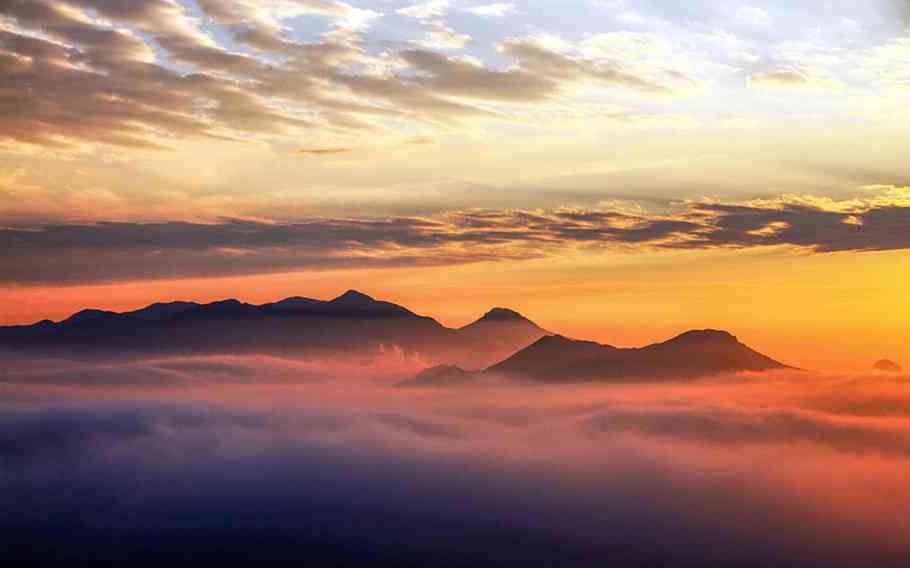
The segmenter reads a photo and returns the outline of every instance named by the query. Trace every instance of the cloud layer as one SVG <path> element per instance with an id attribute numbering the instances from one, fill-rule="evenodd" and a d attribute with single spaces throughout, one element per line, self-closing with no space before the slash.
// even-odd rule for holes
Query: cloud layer
<path id="1" fill-rule="evenodd" d="M 152 361 L 116 367 L 121 383 L 92 380 L 98 368 L 73 368 L 66 379 L 37 369 L 2 386 L 5 401 L 0 410 L 0 529 L 4 558 L 24 562 L 143 562 L 149 565 L 191 557 L 199 563 L 251 558 L 268 563 L 437 564 L 448 566 L 564 562 L 580 565 L 766 566 L 774 563 L 820 566 L 894 565 L 910 553 L 903 513 L 910 501 L 903 475 L 910 459 L 909 408 L 905 377 L 780 375 L 724 378 L 690 385 L 569 387 L 490 385 L 463 390 L 415 391 L 365 381 L 350 369 L 323 367 L 319 379 L 302 365 L 302 382 L 289 382 L 296 364 L 253 358 Z M 178 385 L 144 384 L 144 368 L 168 366 L 198 380 Z"/>
<path id="2" fill-rule="evenodd" d="M 594 61 L 578 56 L 557 53 L 527 39 L 502 41 L 498 48 L 510 64 L 498 67 L 441 53 L 471 45 L 472 37 L 451 27 L 443 18 L 449 2 L 430 2 L 399 9 L 397 14 L 419 20 L 425 29 L 424 38 L 389 44 L 381 51 L 367 44 L 367 32 L 382 13 L 334 0 L 200 1 L 197 9 L 176 0 L 149 0 L 130 4 L 76 0 L 13 0 L 0 6 L 0 70 L 3 90 L 0 135 L 11 149 L 18 144 L 63 150 L 98 144 L 137 148 L 168 147 L 182 139 L 266 140 L 318 131 L 382 132 L 403 120 L 432 127 L 456 124 L 471 117 L 500 115 L 489 103 L 529 103 L 557 99 L 576 84 L 584 81 L 649 93 L 669 94 L 691 82 L 679 69 L 629 70 L 619 61 Z M 302 19 L 327 19 L 329 30 L 304 40 L 289 32 Z M 473 7 L 480 17 L 502 16 L 510 11 L 508 3 Z"/>
<path id="3" fill-rule="evenodd" d="M 790 247 L 819 252 L 903 250 L 910 247 L 910 208 L 902 190 L 892 189 L 881 196 L 862 200 L 838 201 L 791 197 L 736 204 L 694 201 L 663 214 L 614 209 L 500 210 L 462 210 L 435 217 L 348 218 L 313 218 L 291 224 L 240 220 L 207 223 L 180 222 L 130 223 L 126 222 L 0 229 L 0 259 L 7 268 L 0 277 L 3 283 L 70 282 L 269 273 L 308 269 L 449 265 L 475 262 L 539 258 L 562 253 L 569 249 L 593 251 L 638 250 L 701 250 L 723 248 Z M 346 147 L 315 152 L 347 153 Z"/>

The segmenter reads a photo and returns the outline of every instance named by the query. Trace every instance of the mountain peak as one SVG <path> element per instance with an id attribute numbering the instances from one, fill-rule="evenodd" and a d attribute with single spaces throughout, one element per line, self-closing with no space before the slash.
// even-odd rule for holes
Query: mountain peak
<path id="1" fill-rule="evenodd" d="M 310 298 L 301 296 L 291 296 L 279 301 L 274 303 L 280 304 L 283 303 L 310 303 L 319 302 L 320 300 Z"/>
<path id="2" fill-rule="evenodd" d="M 667 343 L 718 344 L 733 344 L 738 343 L 737 337 L 727 331 L 711 329 L 705 329 L 701 330 L 690 330 L 668 341 Z"/>
<path id="3" fill-rule="evenodd" d="M 572 338 L 557 334 L 543 336 L 525 350 L 529 351 L 550 352 L 557 349 L 564 350 L 570 350 L 575 354 L 599 352 L 603 350 L 615 350 L 616 348 L 611 345 L 602 344 L 594 341 L 572 339 Z"/>
<path id="4" fill-rule="evenodd" d="M 556 334 L 545 336 L 536 341 L 534 345 L 541 346 L 547 346 L 570 345 L 576 343 L 576 341 L 562 335 Z"/>
<path id="5" fill-rule="evenodd" d="M 226 307 L 231 306 L 239 306 L 243 304 L 239 300 L 234 298 L 229 298 L 231 299 L 227 299 L 213 302 L 207 305 L 210 306 Z"/>
<path id="6" fill-rule="evenodd" d="M 904 371 L 901 365 L 889 359 L 883 359 L 876 362 L 873 368 L 878 371 L 890 373 L 900 373 Z"/>
<path id="7" fill-rule="evenodd" d="M 146 320 L 157 321 L 162 321 L 199 306 L 196 302 L 176 301 L 172 302 L 158 302 L 137 310 L 123 314 L 130 316 Z"/>
<path id="8" fill-rule="evenodd" d="M 305 306 L 309 306 L 318 305 L 324 303 L 323 301 L 301 296 L 291 296 L 293 297 L 288 297 L 276 302 L 268 304 L 264 304 L 260 307 L 282 307 Z"/>
<path id="9" fill-rule="evenodd" d="M 474 333 L 483 330 L 487 332 L 494 327 L 489 324 L 519 324 L 513 327 L 533 330 L 535 335 L 534 340 L 549 333 L 542 329 L 535 323 L 521 314 L 511 309 L 497 307 L 490 310 L 480 318 L 464 327 L 460 330 Z"/>
<path id="10" fill-rule="evenodd" d="M 356 304 L 366 304 L 375 302 L 375 299 L 363 293 L 352 289 L 330 301 L 333 303 Z"/>
<path id="11" fill-rule="evenodd" d="M 645 381 L 687 379 L 746 371 L 758 372 L 788 367 L 749 348 L 728 332 L 710 329 L 689 331 L 668 341 L 640 348 L 619 348 L 586 341 L 578 341 L 557 335 L 547 336 L 502 362 L 488 369 L 493 372 L 547 382 L 598 381 Z"/>
<path id="12" fill-rule="evenodd" d="M 63 323 L 77 323 L 99 318 L 102 317 L 112 315 L 117 315 L 113 312 L 96 309 L 83 309 L 66 319 Z"/>
<path id="13" fill-rule="evenodd" d="M 526 317 L 515 311 L 507 308 L 495 307 L 489 311 L 477 321 L 518 321 L 525 322 L 529 321 Z"/>
<path id="14" fill-rule="evenodd" d="M 470 380 L 475 375 L 456 365 L 440 365 L 423 370 L 411 379 L 403 382 L 401 386 L 436 386 L 455 385 L 462 384 Z"/>

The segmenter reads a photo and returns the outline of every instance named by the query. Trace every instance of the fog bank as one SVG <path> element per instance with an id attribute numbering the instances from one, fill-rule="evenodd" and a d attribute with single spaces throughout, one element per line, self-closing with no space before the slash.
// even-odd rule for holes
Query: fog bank
<path id="1" fill-rule="evenodd" d="M 256 357 L 232 357 L 139 362 L 106 367 L 42 366 L 5 375 L 0 395 L 0 555 L 11 561 L 82 565 L 117 562 L 152 565 L 165 562 L 342 565 L 403 565 L 770 566 L 897 566 L 910 556 L 910 490 L 905 481 L 910 461 L 910 384 L 906 376 L 825 376 L 800 373 L 723 377 L 691 384 L 552 386 L 504 384 L 442 389 L 402 389 L 391 382 L 398 369 L 306 364 Z"/>

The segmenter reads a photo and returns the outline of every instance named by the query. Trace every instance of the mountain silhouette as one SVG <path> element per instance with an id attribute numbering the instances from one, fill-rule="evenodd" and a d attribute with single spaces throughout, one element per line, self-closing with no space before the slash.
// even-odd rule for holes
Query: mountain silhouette
<path id="1" fill-rule="evenodd" d="M 567 382 L 613 380 L 644 380 L 681 379 L 714 375 L 727 372 L 760 371 L 786 368 L 786 366 L 749 348 L 728 332 L 713 330 L 695 330 L 687 332 L 667 341 L 640 348 L 621 348 L 584 341 L 573 340 L 558 336 L 543 338 L 504 361 L 490 368 L 487 372 L 519 378 L 549 382 Z"/>
<path id="2" fill-rule="evenodd" d="M 640 348 L 619 348 L 594 342 L 575 340 L 558 335 L 546 336 L 501 362 L 479 373 L 469 373 L 456 367 L 439 367 L 427 370 L 402 384 L 409 386 L 438 386 L 471 383 L 481 379 L 501 377 L 520 380 L 550 383 L 605 382 L 633 382 L 690 379 L 726 373 L 750 371 L 760 372 L 789 367 L 751 349 L 728 332 L 713 330 L 693 330 L 666 341 Z"/>
<path id="3" fill-rule="evenodd" d="M 875 370 L 888 373 L 902 373 L 903 369 L 900 364 L 888 359 L 883 359 L 876 362 L 873 367 Z"/>
<path id="4" fill-rule="evenodd" d="M 83 310 L 58 323 L 44 321 L 33 325 L 0 327 L 0 350 L 29 357 L 93 358 L 126 357 L 138 355 L 182 355 L 186 354 L 257 353 L 285 356 L 330 356 L 371 355 L 382 349 L 396 347 L 431 364 L 456 364 L 468 369 L 483 369 L 550 333 L 512 310 L 496 308 L 475 322 L 460 329 L 447 328 L 432 318 L 421 316 L 397 304 L 375 299 L 354 289 L 328 301 L 296 296 L 260 306 L 231 299 L 204 304 L 189 302 L 156 303 L 138 310 L 120 313 L 93 309 Z"/>
<path id="5" fill-rule="evenodd" d="M 428 369 L 407 383 L 414 385 L 449 385 L 470 382 L 480 377 L 501 377 L 551 383 L 593 381 L 630 381 L 684 379 L 730 372 L 777 370 L 786 366 L 749 348 L 728 332 L 713 330 L 688 331 L 670 340 L 640 348 L 621 348 L 554 335 L 512 309 L 493 308 L 476 321 L 455 330 L 399 305 L 374 298 L 352 289 L 329 301 L 295 296 L 259 306 L 231 299 L 204 304 L 189 302 L 156 303 L 138 310 L 121 313 L 94 309 L 82 310 L 58 323 L 46 320 L 30 325 L 0 327 L 0 351 L 26 357 L 52 357 L 80 359 L 211 354 L 265 354 L 296 357 L 369 357 L 387 348 L 396 348 L 430 365 Z"/>
<path id="6" fill-rule="evenodd" d="M 473 373 L 465 370 L 456 365 L 438 365 L 424 370 L 411 379 L 406 380 L 399 384 L 402 386 L 453 386 L 463 385 L 473 381 L 483 374 L 479 372 Z"/>
<path id="7" fill-rule="evenodd" d="M 474 322 L 459 329 L 459 335 L 474 345 L 483 346 L 482 355 L 478 356 L 477 361 L 481 367 L 486 367 L 504 359 L 516 352 L 515 345 L 526 346 L 550 333 L 517 312 L 504 308 L 494 308 Z"/>

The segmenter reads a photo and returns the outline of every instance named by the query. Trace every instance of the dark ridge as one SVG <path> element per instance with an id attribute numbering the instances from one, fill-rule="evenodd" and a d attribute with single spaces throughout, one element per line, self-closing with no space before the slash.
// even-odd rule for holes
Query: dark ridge
<path id="1" fill-rule="evenodd" d="M 0 342 L 15 340 L 22 338 L 29 339 L 40 335 L 50 333 L 57 328 L 57 324 L 50 320 L 42 320 L 33 324 L 25 325 L 20 325 L 0 327 Z"/>
<path id="2" fill-rule="evenodd" d="M 409 310 L 399 305 L 389 302 L 376 300 L 365 294 L 355 290 L 349 290 L 326 304 L 331 309 L 331 313 L 338 317 L 364 317 L 387 318 L 391 317 L 404 318 L 420 317 Z"/>
<path id="3" fill-rule="evenodd" d="M 333 304 L 344 304 L 348 305 L 352 304 L 361 305 L 368 305 L 376 302 L 376 300 L 365 294 L 355 290 L 350 290 L 330 301 Z"/>
<path id="4" fill-rule="evenodd" d="M 902 373 L 903 369 L 901 365 L 889 359 L 883 359 L 876 362 L 873 367 L 875 370 L 888 373 Z"/>
<path id="5" fill-rule="evenodd" d="M 532 328 L 540 332 L 538 337 L 549 334 L 532 321 L 516 311 L 504 308 L 493 308 L 477 320 L 461 328 L 463 330 L 469 331 L 476 328 L 493 327 L 500 327 L 499 324 L 507 324 L 516 327 Z"/>
<path id="6" fill-rule="evenodd" d="M 223 319 L 233 317 L 240 317 L 253 316 L 259 313 L 259 308 L 253 305 L 244 303 L 236 299 L 227 299 L 197 306 L 180 312 L 171 317 L 168 321 L 178 321 L 192 319 Z"/>
<path id="7" fill-rule="evenodd" d="M 497 307 L 490 310 L 477 321 L 503 321 L 526 322 L 531 321 L 519 313 L 510 309 Z"/>
<path id="8" fill-rule="evenodd" d="M 64 320 L 59 323 L 64 324 L 72 324 L 79 323 L 107 316 L 115 316 L 120 314 L 110 311 L 94 309 L 83 309 Z"/>
<path id="9" fill-rule="evenodd" d="M 529 346 L 503 361 L 489 368 L 488 372 L 505 375 L 517 378 L 527 378 L 531 379 L 549 377 L 557 378 L 563 368 L 599 357 L 616 350 L 613 346 L 604 345 L 594 342 L 573 340 L 560 335 L 550 335 L 541 338 Z"/>
<path id="10" fill-rule="evenodd" d="M 306 297 L 294 296 L 273 303 L 265 304 L 259 307 L 286 307 L 305 306 L 320 305 L 326 303 L 323 301 Z"/>
<path id="11" fill-rule="evenodd" d="M 292 316 L 312 312 L 315 310 L 323 309 L 328 306 L 328 302 L 309 298 L 299 297 L 291 297 L 280 301 L 259 306 L 260 310 L 266 313 L 277 315 Z"/>
<path id="12" fill-rule="evenodd" d="M 738 340 L 733 334 L 722 330 L 706 329 L 704 330 L 694 330 L 688 331 L 673 338 L 663 343 L 668 344 L 708 344 L 712 343 L 719 344 L 739 344 Z"/>
<path id="13" fill-rule="evenodd" d="M 185 302 L 157 303 L 132 312 L 120 313 L 91 310 L 82 312 L 65 324 L 0 327 L 0 352 L 18 357 L 51 357 L 75 359 L 107 359 L 132 358 L 147 355 L 160 356 L 210 354 L 267 354 L 291 357 L 361 357 L 368 362 L 382 349 L 397 348 L 410 355 L 419 355 L 431 364 L 448 363 L 484 368 L 527 343 L 512 341 L 506 354 L 483 342 L 478 342 L 442 325 L 434 319 L 421 316 L 393 303 L 375 300 L 362 293 L 351 291 L 332 301 L 324 301 L 294 296 L 274 303 L 258 306 L 231 299 L 205 304 Z"/>
<path id="14" fill-rule="evenodd" d="M 152 321 L 163 321 L 178 314 L 200 306 L 200 304 L 193 302 L 174 301 L 166 303 L 155 303 L 144 308 L 123 314 L 129 316 Z"/>
<path id="15" fill-rule="evenodd" d="M 505 308 L 493 308 L 477 320 L 468 325 L 464 326 L 462 330 L 468 330 L 489 325 L 503 324 L 516 324 L 534 328 L 541 331 L 541 336 L 547 333 L 540 328 L 535 323 L 516 311 Z"/>
<path id="16" fill-rule="evenodd" d="M 489 368 L 488 372 L 547 382 L 623 381 L 645 381 L 691 379 L 727 373 L 750 371 L 759 372 L 788 367 L 749 348 L 728 332 L 716 330 L 696 330 L 684 333 L 665 342 L 634 349 L 622 349 L 586 341 L 575 341 L 562 336 L 547 336 L 504 361 Z"/>
<path id="17" fill-rule="evenodd" d="M 457 330 L 463 339 L 475 345 L 473 349 L 476 353 L 480 354 L 469 367 L 473 370 L 482 369 L 500 361 L 515 353 L 519 349 L 529 345 L 550 333 L 514 310 L 503 308 L 494 308 L 486 313 L 483 317 Z"/>

